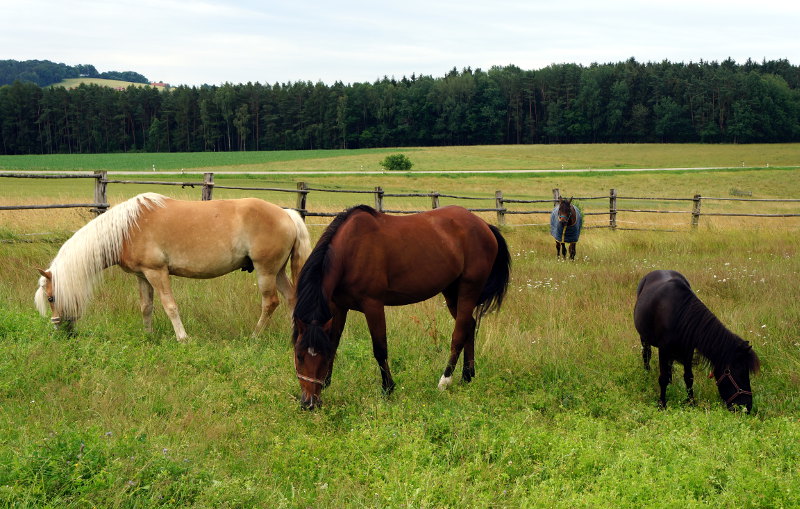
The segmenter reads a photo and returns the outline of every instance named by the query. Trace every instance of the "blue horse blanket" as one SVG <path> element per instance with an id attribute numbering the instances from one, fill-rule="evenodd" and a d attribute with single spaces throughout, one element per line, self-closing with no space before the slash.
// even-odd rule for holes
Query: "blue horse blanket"
<path id="1" fill-rule="evenodd" d="M 551 225 L 550 234 L 559 242 L 573 243 L 578 242 L 582 226 L 582 215 L 579 209 L 575 206 L 575 210 L 577 215 L 576 223 L 573 225 L 565 228 L 558 220 L 558 206 L 556 206 L 551 213 Z"/>

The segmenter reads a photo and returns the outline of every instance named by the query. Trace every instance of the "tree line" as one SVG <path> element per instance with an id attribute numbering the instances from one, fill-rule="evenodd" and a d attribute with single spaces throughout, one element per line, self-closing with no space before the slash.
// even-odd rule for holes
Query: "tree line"
<path id="1" fill-rule="evenodd" d="M 593 65 L 557 64 L 536 70 L 524 70 L 512 65 L 487 70 L 453 69 L 440 78 L 414 75 L 397 79 L 385 77 L 372 83 L 332 84 L 301 82 L 268 85 L 257 83 L 173 87 L 167 91 L 145 86 L 118 90 L 85 84 L 70 90 L 60 87 L 43 88 L 20 80 L 0 88 L 0 152 L 4 154 L 279 150 L 494 144 L 692 142 L 713 143 L 800 142 L 800 69 L 785 60 L 737 63 L 730 59 L 720 62 L 676 63 L 641 63 L 632 58 L 624 62 Z"/>

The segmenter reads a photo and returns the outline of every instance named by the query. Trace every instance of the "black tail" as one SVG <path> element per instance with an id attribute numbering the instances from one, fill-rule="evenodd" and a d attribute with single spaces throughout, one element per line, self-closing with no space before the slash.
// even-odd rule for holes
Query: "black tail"
<path id="1" fill-rule="evenodd" d="M 505 240 L 498 228 L 492 225 L 488 225 L 497 240 L 498 246 L 498 251 L 489 277 L 481 293 L 478 303 L 479 317 L 494 310 L 499 309 L 505 296 L 510 278 L 511 257 Z"/>

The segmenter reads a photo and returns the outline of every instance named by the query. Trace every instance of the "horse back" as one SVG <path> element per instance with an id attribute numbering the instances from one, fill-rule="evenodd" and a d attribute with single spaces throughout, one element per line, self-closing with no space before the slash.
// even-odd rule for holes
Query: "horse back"
<path id="1" fill-rule="evenodd" d="M 451 206 L 408 216 L 396 216 L 379 213 L 357 213 L 343 224 L 331 243 L 334 259 L 341 277 L 340 289 L 346 288 L 347 301 L 367 297 L 382 300 L 389 305 L 401 305 L 425 300 L 441 292 L 456 280 L 470 280 L 481 286 L 489 276 L 498 250 L 498 242 L 486 222 L 462 207 Z"/>
<path id="2" fill-rule="evenodd" d="M 296 232 L 293 221 L 284 210 L 273 204 L 254 198 L 231 200 L 193 201 L 166 199 L 164 207 L 143 210 L 124 244 L 120 264 L 122 268 L 131 272 L 140 272 L 145 268 L 167 267 L 170 274 L 187 277 L 204 278 L 217 277 L 247 265 L 250 261 L 275 259 L 277 263 L 283 263 L 291 250 Z"/>

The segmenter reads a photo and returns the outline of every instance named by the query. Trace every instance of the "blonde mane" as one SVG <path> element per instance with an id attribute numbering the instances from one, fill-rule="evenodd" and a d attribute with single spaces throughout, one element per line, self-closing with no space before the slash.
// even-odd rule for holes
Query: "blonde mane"
<path id="1" fill-rule="evenodd" d="M 165 196 L 155 193 L 143 193 L 111 208 L 79 229 L 74 235 L 63 244 L 47 270 L 52 273 L 52 281 L 54 296 L 63 316 L 70 319 L 79 319 L 92 296 L 95 284 L 101 281 L 103 270 L 119 262 L 123 244 L 131 228 L 135 227 L 141 211 L 165 206 Z M 47 280 L 42 276 L 34 298 L 37 309 L 44 317 L 51 313 L 44 289 Z"/>

